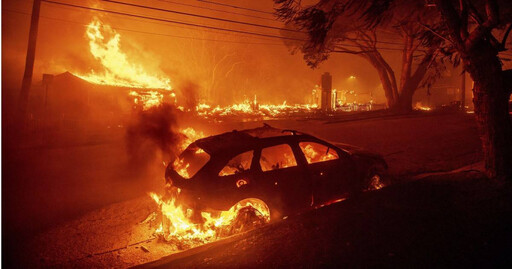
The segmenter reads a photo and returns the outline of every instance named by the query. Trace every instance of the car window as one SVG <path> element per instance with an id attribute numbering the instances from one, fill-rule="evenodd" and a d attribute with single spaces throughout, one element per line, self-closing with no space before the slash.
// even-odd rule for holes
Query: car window
<path id="1" fill-rule="evenodd" d="M 339 159 L 337 152 L 333 149 L 325 145 L 313 142 L 300 142 L 299 145 L 302 151 L 303 152 L 308 163 L 309 164 L 327 161 L 337 159 Z"/>
<path id="2" fill-rule="evenodd" d="M 210 159 L 210 155 L 202 149 L 198 147 L 194 144 L 192 144 L 174 161 L 173 166 L 174 170 L 181 176 L 186 179 L 193 177 Z"/>
<path id="3" fill-rule="evenodd" d="M 268 171 L 280 169 L 289 167 L 298 166 L 292 150 L 290 146 L 286 144 L 278 145 L 262 149 L 260 161 L 260 164 L 262 171 Z"/>
<path id="4" fill-rule="evenodd" d="M 253 156 L 253 152 L 252 150 L 240 154 L 231 159 L 223 169 L 219 172 L 219 176 L 224 176 L 236 174 L 250 169 L 251 163 Z"/>

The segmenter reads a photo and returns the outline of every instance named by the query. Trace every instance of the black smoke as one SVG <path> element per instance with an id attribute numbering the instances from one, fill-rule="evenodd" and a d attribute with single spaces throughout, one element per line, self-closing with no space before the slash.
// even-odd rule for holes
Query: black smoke
<path id="1" fill-rule="evenodd" d="M 126 129 L 126 146 L 130 161 L 131 168 L 146 168 L 157 161 L 168 161 L 178 154 L 177 147 L 182 138 L 178 130 L 177 118 L 180 112 L 174 105 L 166 103 L 156 106 L 135 112 Z M 159 158 L 163 160 L 156 160 Z"/>

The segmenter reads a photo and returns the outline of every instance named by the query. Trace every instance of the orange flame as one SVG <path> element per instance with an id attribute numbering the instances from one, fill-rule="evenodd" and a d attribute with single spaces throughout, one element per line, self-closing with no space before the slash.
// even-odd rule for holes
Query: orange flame
<path id="1" fill-rule="evenodd" d="M 241 103 L 236 103 L 225 107 L 217 106 L 213 107 L 207 104 L 201 103 L 196 106 L 196 110 L 197 114 L 205 118 L 211 118 L 229 116 L 248 116 L 267 117 L 272 118 L 287 115 L 287 113 L 306 112 L 310 112 L 319 107 L 315 104 L 312 105 L 308 104 L 300 104 L 290 105 L 285 101 L 281 104 L 277 105 L 269 104 L 260 104 L 255 101 L 246 100 Z"/>
<path id="2" fill-rule="evenodd" d="M 77 75 L 80 77 L 92 83 L 137 88 L 147 88 L 172 90 L 169 78 L 154 76 L 146 73 L 142 66 L 132 63 L 126 54 L 121 50 L 120 45 L 121 36 L 108 25 L 102 24 L 96 17 L 87 27 L 86 33 L 89 40 L 90 51 L 94 58 L 100 61 L 105 69 L 103 74 L 97 74 L 93 71 L 87 75 Z M 105 39 L 105 33 L 113 37 L 109 39 Z"/>
<path id="3" fill-rule="evenodd" d="M 419 110 L 428 111 L 432 110 L 432 108 L 424 105 L 420 102 L 416 102 L 416 103 L 414 107 L 415 110 Z"/>
<path id="4" fill-rule="evenodd" d="M 243 200 L 232 206 L 229 210 L 225 211 L 216 212 L 216 214 L 209 212 L 199 212 L 203 222 L 195 223 L 192 219 L 194 213 L 192 209 L 185 208 L 177 203 L 176 199 L 181 190 L 179 188 L 175 195 L 165 201 L 162 197 L 154 193 L 149 194 L 158 205 L 162 216 L 161 222 L 155 233 L 166 241 L 174 243 L 184 248 L 191 247 L 211 242 L 223 237 L 241 231 L 236 229 L 236 221 L 242 209 L 247 208 L 251 208 L 263 223 L 269 222 L 270 218 L 270 212 L 267 206 L 261 200 L 252 198 Z"/>

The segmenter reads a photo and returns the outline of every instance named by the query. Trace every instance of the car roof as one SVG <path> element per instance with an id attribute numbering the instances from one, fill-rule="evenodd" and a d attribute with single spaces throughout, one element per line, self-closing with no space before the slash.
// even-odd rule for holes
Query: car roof
<path id="1" fill-rule="evenodd" d="M 206 151 L 207 153 L 212 154 L 223 151 L 238 151 L 246 149 L 253 148 L 255 144 L 259 144 L 263 140 L 269 138 L 297 136 L 305 136 L 310 137 L 312 136 L 293 130 L 285 130 L 272 127 L 265 123 L 264 126 L 252 129 L 236 130 L 200 139 L 194 142 L 196 145 Z"/>

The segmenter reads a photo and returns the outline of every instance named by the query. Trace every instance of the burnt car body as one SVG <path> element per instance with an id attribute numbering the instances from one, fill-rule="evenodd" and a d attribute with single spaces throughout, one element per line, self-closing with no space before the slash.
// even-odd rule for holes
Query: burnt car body
<path id="1" fill-rule="evenodd" d="M 333 144 L 310 135 L 291 130 L 280 130 L 267 125 L 259 128 L 225 133 L 197 140 L 188 147 L 175 162 L 167 167 L 166 178 L 168 183 L 181 189 L 180 199 L 190 207 L 199 210 L 227 210 L 239 201 L 249 198 L 256 198 L 265 203 L 270 210 L 271 220 L 290 214 L 297 213 L 308 208 L 320 206 L 335 200 L 344 198 L 353 193 L 368 189 L 375 184 L 381 184 L 387 168 L 385 161 L 381 156 L 349 145 Z"/>

